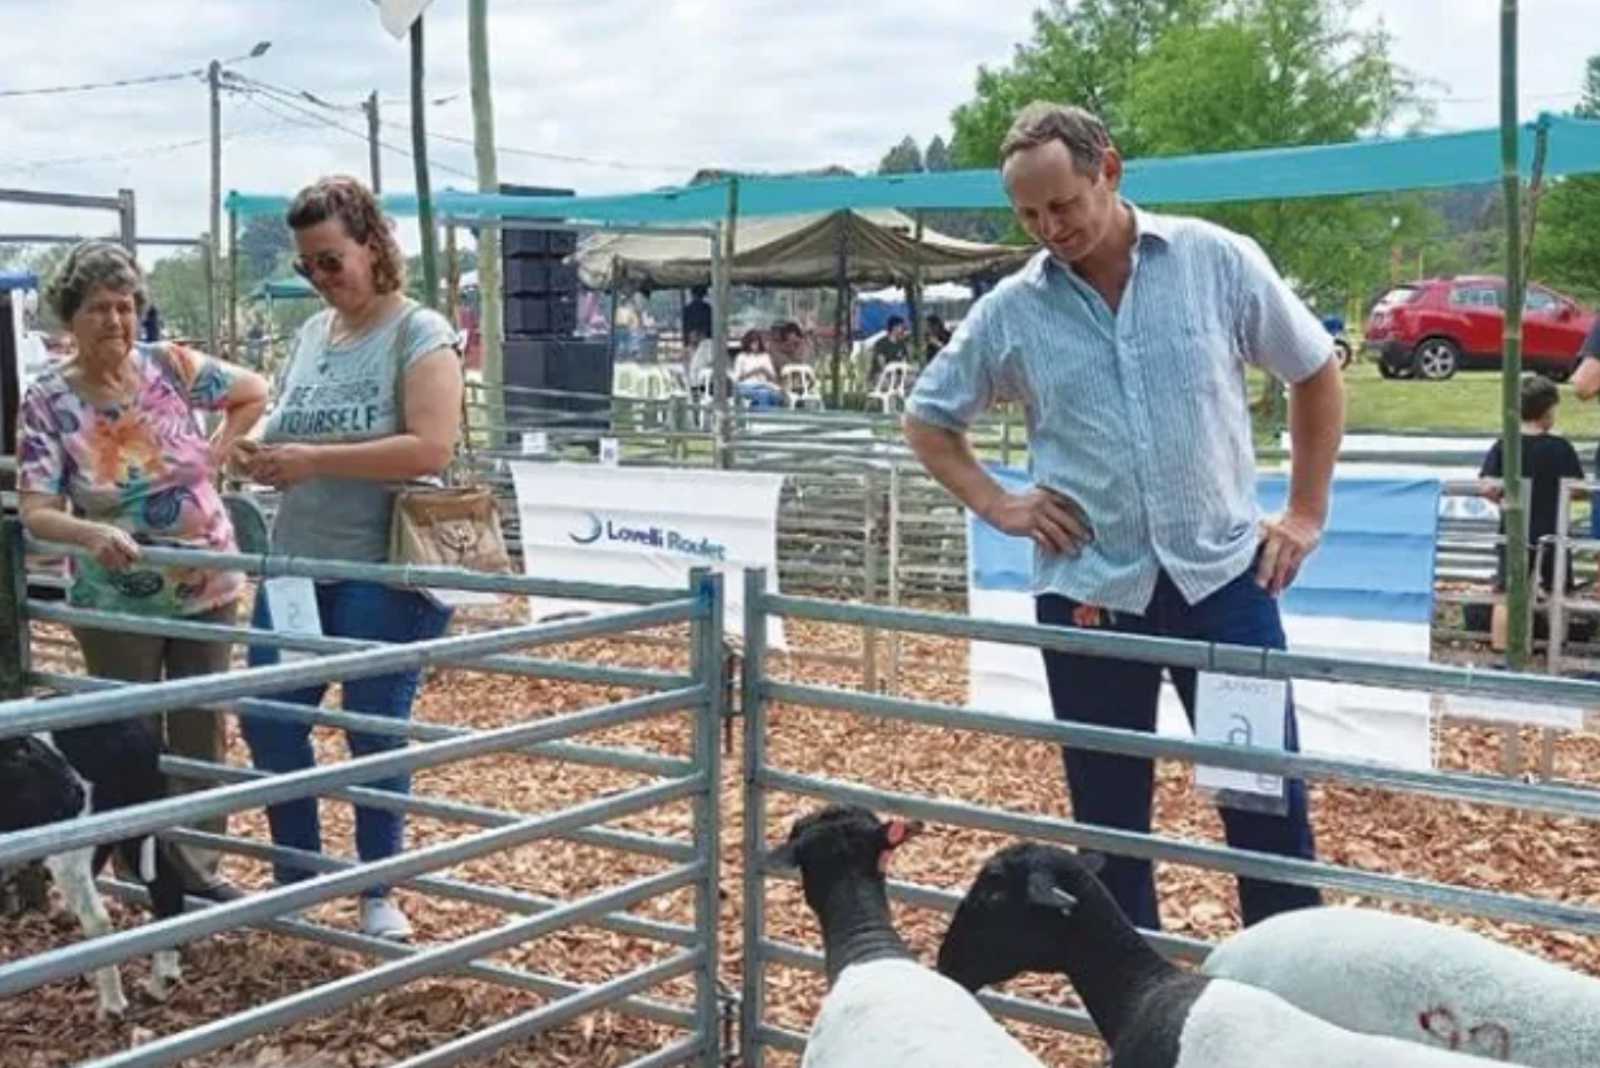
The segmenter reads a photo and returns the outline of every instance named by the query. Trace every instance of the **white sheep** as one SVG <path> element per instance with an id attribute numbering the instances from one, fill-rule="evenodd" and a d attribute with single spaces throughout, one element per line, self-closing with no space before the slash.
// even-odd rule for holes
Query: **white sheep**
<path id="1" fill-rule="evenodd" d="M 1242 931 L 1220 944 L 1201 966 L 1205 974 L 1260 986 L 1313 1014 L 1350 1030 L 1440 1044 L 1494 1060 L 1542 1068 L 1593 1068 L 1600 1063 L 1600 982 L 1464 930 L 1376 910 L 1327 907 L 1286 912 Z"/>
<path id="2" fill-rule="evenodd" d="M 940 949 L 939 970 L 972 991 L 1028 970 L 1066 974 L 1112 1052 L 1111 1068 L 1468 1068 L 1485 1062 L 1464 1054 L 1338 1028 L 1257 987 L 1180 970 L 1149 947 L 1095 876 L 1099 859 L 1041 845 L 1023 843 L 1001 850 L 984 865 L 953 919 Z"/>
<path id="3" fill-rule="evenodd" d="M 944 977 L 918 964 L 893 928 L 884 881 L 890 855 L 917 828 L 902 821 L 880 822 L 873 813 L 858 807 L 832 806 L 797 821 L 785 845 L 772 853 L 774 863 L 800 868 L 805 898 L 821 923 L 830 988 L 811 1030 L 801 1068 L 1042 1068 L 1039 1062 L 989 1016 L 972 995 Z"/>

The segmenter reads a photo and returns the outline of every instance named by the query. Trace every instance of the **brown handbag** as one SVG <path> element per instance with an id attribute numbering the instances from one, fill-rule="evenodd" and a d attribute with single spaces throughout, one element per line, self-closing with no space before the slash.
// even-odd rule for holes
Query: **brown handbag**
<path id="1" fill-rule="evenodd" d="M 400 490 L 395 498 L 391 522 L 389 556 L 391 564 L 455 568 L 491 573 L 506 573 L 513 569 L 502 531 L 500 510 L 490 487 L 453 474 L 463 451 L 471 458 L 470 430 L 463 382 L 461 413 L 461 442 L 456 459 L 445 473 L 445 485 L 411 484 Z M 397 336 L 395 400 L 398 426 L 403 428 L 405 360 L 402 348 L 414 308 L 401 324 Z"/>

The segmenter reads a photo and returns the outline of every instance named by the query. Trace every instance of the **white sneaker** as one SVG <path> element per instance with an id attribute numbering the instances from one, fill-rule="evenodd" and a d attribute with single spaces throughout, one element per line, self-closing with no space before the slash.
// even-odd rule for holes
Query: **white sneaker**
<path id="1" fill-rule="evenodd" d="M 393 941 L 406 941 L 413 935 L 413 929 L 407 918 L 388 897 L 376 898 L 361 898 L 360 911 L 362 932 L 368 936 Z"/>

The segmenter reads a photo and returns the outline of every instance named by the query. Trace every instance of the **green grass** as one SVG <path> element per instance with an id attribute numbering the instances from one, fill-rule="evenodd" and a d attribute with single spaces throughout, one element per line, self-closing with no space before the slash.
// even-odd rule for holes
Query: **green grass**
<path id="1" fill-rule="evenodd" d="M 1501 430 L 1501 381 L 1498 372 L 1463 372 L 1444 382 L 1382 379 L 1372 362 L 1360 362 L 1346 371 L 1347 401 L 1347 428 L 1351 431 L 1403 431 L 1497 433 Z M 1557 411 L 1556 431 L 1572 439 L 1590 441 L 1600 438 L 1600 404 L 1579 401 L 1569 386 L 1561 387 L 1562 402 Z M 1260 378 L 1252 375 L 1252 392 L 1259 394 Z"/>

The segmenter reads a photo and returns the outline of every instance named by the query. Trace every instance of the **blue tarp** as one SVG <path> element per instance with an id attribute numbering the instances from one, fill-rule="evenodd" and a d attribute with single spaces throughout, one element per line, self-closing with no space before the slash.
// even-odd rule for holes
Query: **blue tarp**
<path id="1" fill-rule="evenodd" d="M 1136 160 L 1129 162 L 1123 188 L 1131 199 L 1151 206 L 1317 197 L 1446 187 L 1495 181 L 1500 177 L 1500 133 L 1497 127 L 1474 131 L 1307 146 Z M 741 216 L 781 215 L 872 208 L 926 209 L 1005 208 L 1007 203 L 997 170 L 960 171 L 854 177 L 751 177 L 739 179 L 738 209 Z M 728 181 L 614 196 L 572 197 L 521 197 L 446 190 L 435 195 L 436 212 L 446 215 L 495 215 L 615 224 L 684 224 L 719 219 L 728 212 Z M 1525 125 L 1520 141 L 1522 174 L 1531 173 L 1535 129 L 1542 124 L 1548 129 L 1547 177 L 1600 172 L 1600 122 L 1548 115 Z M 232 192 L 228 209 L 242 216 L 283 213 L 289 203 L 286 196 Z M 396 217 L 416 214 L 414 194 L 385 196 L 384 209 Z"/>
<path id="2" fill-rule="evenodd" d="M 1430 624 L 1432 617 L 1440 483 L 1433 479 L 1348 478 L 1334 480 L 1332 513 L 1321 546 L 1281 602 L 1286 615 Z M 1032 589 L 1033 546 L 1029 541 L 1004 534 L 980 521 L 971 523 L 973 583 L 981 588 L 1026 592 Z M 1258 477 L 1258 501 L 1264 513 L 1282 512 L 1287 495 L 1287 475 L 1265 474 Z M 1016 490 L 1031 484 L 1026 471 L 992 465 L 988 469 L 1007 489 Z"/>
<path id="3" fill-rule="evenodd" d="M 38 290 L 38 276 L 32 272 L 8 270 L 0 270 L 0 291 L 6 291 L 22 289 L 31 290 Z"/>

